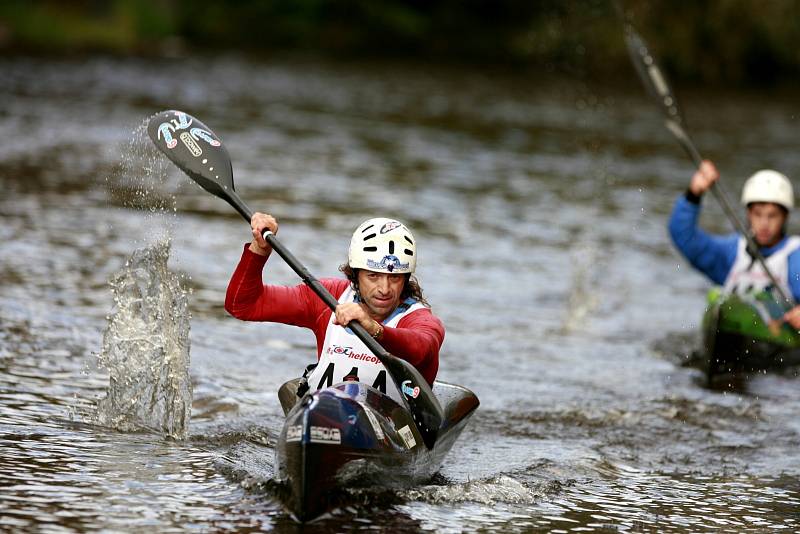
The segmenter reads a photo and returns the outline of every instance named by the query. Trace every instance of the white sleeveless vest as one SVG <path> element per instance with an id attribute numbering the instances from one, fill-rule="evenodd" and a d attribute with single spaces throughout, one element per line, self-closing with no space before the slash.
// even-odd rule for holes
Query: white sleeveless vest
<path id="1" fill-rule="evenodd" d="M 359 381 L 371 386 L 388 395 L 398 403 L 402 403 L 402 398 L 393 381 L 387 375 L 386 369 L 378 359 L 352 331 L 333 323 L 336 314 L 332 313 L 328 324 L 320 358 L 317 365 L 306 379 L 311 392 L 345 381 L 345 377 L 356 375 Z M 397 308 L 382 324 L 388 327 L 395 327 L 404 316 L 425 306 L 409 298 Z M 356 292 L 350 286 L 339 299 L 339 303 L 357 302 Z"/>
<path id="2" fill-rule="evenodd" d="M 773 284 L 759 262 L 749 255 L 746 249 L 747 241 L 744 236 L 740 236 L 735 260 L 724 285 L 724 291 L 744 296 L 762 291 Z M 788 273 L 788 257 L 800 247 L 800 237 L 791 235 L 783 247 L 775 252 L 765 259 L 765 263 L 786 296 L 792 299 L 792 292 L 789 286 Z"/>

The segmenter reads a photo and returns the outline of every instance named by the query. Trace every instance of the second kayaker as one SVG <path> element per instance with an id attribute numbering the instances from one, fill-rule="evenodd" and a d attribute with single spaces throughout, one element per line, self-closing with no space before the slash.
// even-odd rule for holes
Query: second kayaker
<path id="1" fill-rule="evenodd" d="M 234 317 L 249 321 L 267 321 L 309 328 L 315 333 L 319 362 L 308 372 L 307 383 L 312 392 L 345 380 L 356 379 L 380 390 L 400 402 L 400 394 L 378 359 L 355 334 L 344 326 L 355 320 L 390 353 L 409 362 L 417 368 L 428 383 L 432 384 L 438 371 L 439 351 L 444 339 L 445 331 L 442 323 L 431 311 L 418 282 L 413 275 L 417 260 L 416 241 L 406 226 L 394 219 L 376 218 L 367 220 L 356 229 L 351 238 L 347 262 L 339 267 L 346 277 L 321 279 L 321 283 L 340 302 L 334 313 L 306 284 L 287 287 L 262 283 L 262 271 L 272 250 L 261 235 L 267 229 L 277 235 L 279 224 L 273 216 L 256 212 L 251 219 L 252 241 L 245 245 L 242 255 L 227 288 L 225 308 Z"/>
<path id="2" fill-rule="evenodd" d="M 704 160 L 694 174 L 686 192 L 676 200 L 669 223 L 669 232 L 676 247 L 693 266 L 726 291 L 746 296 L 771 289 L 772 282 L 760 263 L 748 250 L 746 238 L 740 234 L 716 235 L 707 233 L 698 226 L 702 196 L 719 178 L 719 173 L 712 161 Z M 782 318 L 795 328 L 800 329 L 800 289 L 800 236 L 786 236 L 786 224 L 794 203 L 793 189 L 788 177 L 776 171 L 765 169 L 755 173 L 744 183 L 741 199 L 747 210 L 747 218 L 751 234 L 766 262 L 770 271 L 786 296 L 793 299 L 792 307 Z"/>

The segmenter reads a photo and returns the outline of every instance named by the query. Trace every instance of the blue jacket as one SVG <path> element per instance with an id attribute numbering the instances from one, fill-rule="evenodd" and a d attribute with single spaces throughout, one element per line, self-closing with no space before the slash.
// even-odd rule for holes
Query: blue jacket
<path id="1" fill-rule="evenodd" d="M 668 227 L 673 242 L 680 252 L 692 265 L 716 284 L 723 285 L 735 262 L 738 245 L 739 234 L 715 235 L 707 233 L 698 227 L 701 206 L 686 199 L 685 195 L 681 195 L 675 202 Z M 789 256 L 789 285 L 796 302 L 800 302 L 800 249 Z M 771 247 L 760 247 L 763 257 L 768 257 L 786 245 L 788 239 L 784 237 L 779 243 Z"/>

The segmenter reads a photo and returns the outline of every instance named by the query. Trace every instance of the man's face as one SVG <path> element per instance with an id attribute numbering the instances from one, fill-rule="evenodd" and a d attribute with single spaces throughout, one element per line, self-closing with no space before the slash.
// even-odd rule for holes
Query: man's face
<path id="1" fill-rule="evenodd" d="M 382 321 L 392 313 L 400 303 L 401 294 L 404 289 L 406 274 L 381 273 L 358 269 L 358 285 L 362 300 L 367 307 L 370 314 L 377 320 Z"/>
<path id="2" fill-rule="evenodd" d="M 754 238 L 756 242 L 759 246 L 766 247 L 772 246 L 778 243 L 782 236 L 782 229 L 786 221 L 787 215 L 785 210 L 777 204 L 765 202 L 757 202 L 749 205 L 747 211 L 747 215 Z"/>

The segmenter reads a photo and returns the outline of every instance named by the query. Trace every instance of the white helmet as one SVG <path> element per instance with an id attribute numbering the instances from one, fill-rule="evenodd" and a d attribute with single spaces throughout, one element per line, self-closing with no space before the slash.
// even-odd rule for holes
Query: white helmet
<path id="1" fill-rule="evenodd" d="M 414 273 L 416 265 L 416 246 L 413 236 L 406 226 L 396 220 L 385 218 L 373 218 L 362 223 L 355 231 L 352 237 L 349 250 L 348 263 L 351 268 L 388 273 Z"/>
<path id="2" fill-rule="evenodd" d="M 792 185 L 788 178 L 784 175 L 773 170 L 765 169 L 757 172 L 750 177 L 745 183 L 743 188 L 741 202 L 745 205 L 756 202 L 769 202 L 777 204 L 783 207 L 790 212 L 794 205 L 794 197 Z"/>

